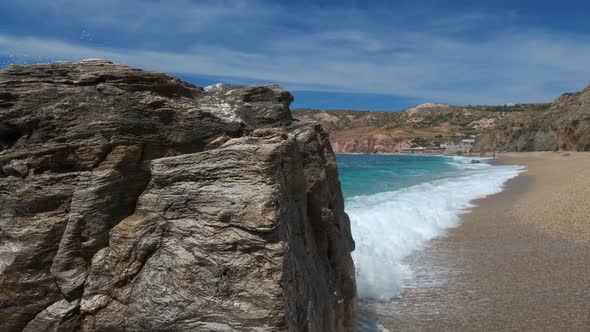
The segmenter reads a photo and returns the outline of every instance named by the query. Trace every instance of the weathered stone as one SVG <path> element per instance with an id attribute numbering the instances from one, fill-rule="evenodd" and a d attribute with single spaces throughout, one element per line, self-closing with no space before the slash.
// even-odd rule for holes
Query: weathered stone
<path id="1" fill-rule="evenodd" d="M 40 313 L 31 321 L 27 325 L 23 330 L 23 332 L 27 332 L 50 331 L 54 332 L 67 331 L 75 331 L 80 329 L 80 322 L 78 318 L 79 314 L 79 300 L 70 303 L 64 299 L 51 305 Z"/>
<path id="2" fill-rule="evenodd" d="M 146 72 L 92 58 L 84 62 L 10 67 L 0 70 L 0 323 L 1 331 L 102 331 L 173 330 L 196 331 L 353 331 L 356 296 L 353 265 L 350 254 L 354 246 L 338 180 L 336 164 L 327 136 L 317 124 L 293 124 L 289 107 L 292 96 L 278 86 L 234 87 L 220 84 L 203 89 L 162 74 Z"/>

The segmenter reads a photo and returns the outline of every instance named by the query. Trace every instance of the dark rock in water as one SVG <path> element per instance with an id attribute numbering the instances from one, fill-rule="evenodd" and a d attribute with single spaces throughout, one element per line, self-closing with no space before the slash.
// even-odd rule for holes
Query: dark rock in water
<path id="1" fill-rule="evenodd" d="M 480 164 L 481 163 L 480 160 L 474 159 L 472 159 L 471 162 L 471 164 Z"/>
<path id="2" fill-rule="evenodd" d="M 580 92 L 564 94 L 555 100 L 548 112 L 528 114 L 508 118 L 504 121 L 497 124 L 495 128 L 488 130 L 478 138 L 472 150 L 476 152 L 497 150 L 502 151 L 551 151 L 558 150 L 581 151 L 590 151 L 590 85 Z"/>
<path id="3" fill-rule="evenodd" d="M 315 123 L 292 123 L 289 105 L 293 96 L 278 86 L 235 87 L 222 85 L 200 88 L 163 74 L 148 72 L 96 60 L 74 63 L 8 67 L 0 70 L 0 323 L 2 331 L 115 331 L 134 330 L 223 331 L 353 331 L 356 295 L 353 263 L 350 254 L 354 246 L 338 180 L 335 158 L 325 132 Z"/>

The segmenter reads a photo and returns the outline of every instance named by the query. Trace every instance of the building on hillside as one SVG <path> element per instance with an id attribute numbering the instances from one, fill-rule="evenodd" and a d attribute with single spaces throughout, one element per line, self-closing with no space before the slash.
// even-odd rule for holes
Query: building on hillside
<path id="1" fill-rule="evenodd" d="M 401 148 L 400 152 L 403 153 L 422 153 L 427 149 L 424 147 L 414 147 L 412 148 Z"/>
<path id="2" fill-rule="evenodd" d="M 417 153 L 430 154 L 439 154 L 444 153 L 445 149 L 444 147 L 428 147 L 430 148 L 422 147 L 416 147 L 412 148 L 402 148 L 399 153 L 419 154 Z"/>
<path id="3" fill-rule="evenodd" d="M 469 154 L 475 141 L 475 139 L 464 139 L 459 142 L 454 144 L 452 143 L 447 144 L 445 148 L 445 154 L 448 155 L 465 155 Z"/>

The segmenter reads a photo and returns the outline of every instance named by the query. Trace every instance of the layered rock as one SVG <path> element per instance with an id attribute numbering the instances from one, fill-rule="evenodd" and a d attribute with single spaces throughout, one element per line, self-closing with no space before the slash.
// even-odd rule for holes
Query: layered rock
<path id="1" fill-rule="evenodd" d="M 485 131 L 478 139 L 474 147 L 475 151 L 484 150 L 490 151 L 494 149 L 501 151 L 548 151 L 557 150 L 590 151 L 590 86 L 580 92 L 564 94 L 555 100 L 548 112 L 537 114 L 527 114 L 517 117 L 507 119 L 499 123 L 494 127 Z"/>
<path id="2" fill-rule="evenodd" d="M 318 124 L 292 122 L 289 106 L 293 96 L 277 86 L 236 87 L 217 85 L 203 89 L 165 75 L 94 60 L 85 62 L 27 66 L 13 66 L 0 70 L 0 280 L 0 323 L 2 331 L 104 331 L 170 330 L 189 331 L 353 331 L 356 296 L 354 270 L 350 254 L 354 246 L 338 180 L 336 162 L 326 134 Z"/>

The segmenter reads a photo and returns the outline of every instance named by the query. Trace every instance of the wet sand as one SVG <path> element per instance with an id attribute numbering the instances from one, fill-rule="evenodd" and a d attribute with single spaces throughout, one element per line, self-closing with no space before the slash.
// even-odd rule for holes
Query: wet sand
<path id="1" fill-rule="evenodd" d="M 449 231 L 447 236 L 433 240 L 421 251 L 409 257 L 407 261 L 414 271 L 415 279 L 406 285 L 400 298 L 388 302 L 364 303 L 361 308 L 381 321 L 391 331 L 590 331 L 590 246 L 588 242 L 590 231 L 590 154 L 531 153 L 527 154 L 509 154 L 500 156 L 501 162 L 525 165 L 529 171 L 508 182 L 504 192 L 473 202 L 478 206 L 462 217 L 462 225 Z"/>

